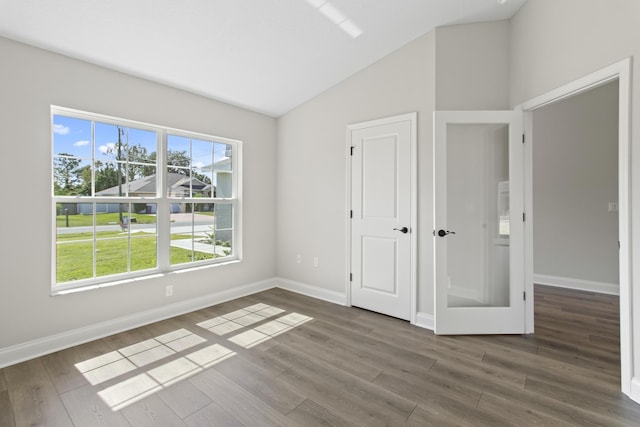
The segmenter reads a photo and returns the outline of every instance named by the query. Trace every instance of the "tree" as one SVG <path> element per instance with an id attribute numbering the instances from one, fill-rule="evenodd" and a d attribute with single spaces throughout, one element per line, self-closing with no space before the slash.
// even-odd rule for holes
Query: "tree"
<path id="1" fill-rule="evenodd" d="M 168 170 L 169 172 L 178 173 L 187 176 L 189 175 L 189 169 L 177 168 L 171 166 L 178 166 L 186 168 L 190 168 L 191 166 L 191 158 L 188 156 L 186 151 L 176 151 L 168 150 L 167 158 Z M 211 184 L 212 182 L 210 177 L 204 174 L 198 173 L 191 168 L 191 176 L 198 179 L 203 182 L 207 184 Z"/>
<path id="2" fill-rule="evenodd" d="M 103 164 L 102 162 L 98 161 L 96 162 L 95 185 L 95 191 L 97 192 L 113 187 L 118 186 L 122 180 L 122 176 L 118 180 L 118 172 L 112 163 Z"/>
<path id="3" fill-rule="evenodd" d="M 154 165 L 156 161 L 155 157 L 155 152 L 148 154 L 146 148 L 139 144 L 129 147 L 127 151 L 126 151 L 129 164 L 127 174 L 130 181 L 154 174 L 156 173 Z"/>
<path id="4" fill-rule="evenodd" d="M 54 158 L 54 178 L 55 182 L 54 187 L 56 194 L 63 195 L 68 195 L 73 194 L 76 190 L 76 186 L 80 183 L 82 179 L 79 175 L 81 160 L 76 158 L 73 158 L 71 154 L 65 153 L 59 153 L 58 156 Z"/>
<path id="5" fill-rule="evenodd" d="M 85 165 L 85 166 L 79 169 L 78 174 L 82 179 L 82 184 L 78 186 L 78 194 L 83 195 L 91 195 L 91 185 L 92 179 L 91 172 L 91 168 L 89 165 Z"/>
<path id="6" fill-rule="evenodd" d="M 178 173 L 184 175 L 188 175 L 188 169 L 176 168 L 178 167 L 189 168 L 191 165 L 191 158 L 188 156 L 186 151 L 180 151 L 168 150 L 167 157 L 168 172 Z M 171 167 L 176 165 L 177 167 Z"/>

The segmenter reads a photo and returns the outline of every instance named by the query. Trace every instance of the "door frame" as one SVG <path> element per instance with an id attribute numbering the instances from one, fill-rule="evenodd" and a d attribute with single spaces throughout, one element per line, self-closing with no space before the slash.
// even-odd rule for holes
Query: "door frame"
<path id="1" fill-rule="evenodd" d="M 633 266 L 631 255 L 631 182 L 630 178 L 631 154 L 630 126 L 631 122 L 631 58 L 629 57 L 525 102 L 515 108 L 523 111 L 526 141 L 534 141 L 533 128 L 533 111 L 545 106 L 598 87 L 615 80 L 619 80 L 618 159 L 618 210 L 619 226 L 620 324 L 621 387 L 624 394 L 640 399 L 640 383 L 631 385 L 639 381 L 633 379 L 635 373 L 633 367 L 633 336 L 632 323 L 633 303 L 631 289 Z M 533 295 L 534 290 L 533 267 L 533 221 L 526 221 L 525 226 L 525 288 L 528 295 Z M 533 206 L 533 143 L 525 143 L 525 211 L 532 212 Z M 525 310 L 525 323 L 526 333 L 534 333 L 534 298 L 527 298 Z"/>
<path id="2" fill-rule="evenodd" d="M 411 268 L 410 275 L 410 324 L 416 324 L 417 316 L 417 237 L 418 233 L 417 200 L 418 191 L 417 166 L 417 112 L 403 114 L 356 123 L 348 124 L 346 130 L 346 177 L 347 187 L 346 191 L 345 216 L 347 236 L 346 243 L 346 262 L 345 283 L 346 305 L 351 307 L 351 284 L 350 275 L 352 270 L 351 255 L 351 234 L 352 230 L 350 217 L 352 192 L 351 139 L 353 131 L 369 127 L 407 121 L 410 121 L 410 179 L 411 185 L 410 196 L 411 200 L 410 225 Z"/>

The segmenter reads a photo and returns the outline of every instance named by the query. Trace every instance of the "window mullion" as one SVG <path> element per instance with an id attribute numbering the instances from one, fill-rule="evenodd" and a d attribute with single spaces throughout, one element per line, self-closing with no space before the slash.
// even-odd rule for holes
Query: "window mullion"
<path id="1" fill-rule="evenodd" d="M 158 178 L 156 181 L 156 189 L 158 197 L 157 216 L 158 250 L 158 266 L 161 271 L 166 271 L 170 266 L 170 203 L 167 198 L 166 190 L 167 186 L 167 133 L 162 129 L 158 134 L 159 141 L 158 145 L 157 166 L 156 175 Z"/>
<path id="2" fill-rule="evenodd" d="M 96 218 L 97 212 L 97 206 L 96 202 L 92 202 L 92 219 L 93 225 L 92 223 L 93 243 L 93 278 L 97 278 L 97 216 Z"/>

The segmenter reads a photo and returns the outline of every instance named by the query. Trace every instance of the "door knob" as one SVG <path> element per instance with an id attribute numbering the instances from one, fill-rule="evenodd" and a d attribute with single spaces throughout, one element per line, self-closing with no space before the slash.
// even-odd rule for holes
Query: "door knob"
<path id="1" fill-rule="evenodd" d="M 456 234 L 455 232 L 441 229 L 437 232 L 438 236 L 443 237 L 449 234 Z"/>
<path id="2" fill-rule="evenodd" d="M 409 231 L 407 227 L 404 227 L 400 228 L 395 228 L 392 230 L 399 231 L 405 234 Z"/>

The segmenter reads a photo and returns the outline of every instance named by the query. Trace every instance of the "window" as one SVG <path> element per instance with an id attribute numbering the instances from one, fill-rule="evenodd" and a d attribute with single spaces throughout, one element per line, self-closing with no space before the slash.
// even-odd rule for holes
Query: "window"
<path id="1" fill-rule="evenodd" d="M 52 186 L 54 209 L 54 290 L 59 291 L 240 258 L 237 242 L 239 209 L 238 165 L 241 145 L 239 141 L 182 131 L 56 107 L 52 107 Z"/>

